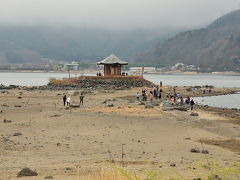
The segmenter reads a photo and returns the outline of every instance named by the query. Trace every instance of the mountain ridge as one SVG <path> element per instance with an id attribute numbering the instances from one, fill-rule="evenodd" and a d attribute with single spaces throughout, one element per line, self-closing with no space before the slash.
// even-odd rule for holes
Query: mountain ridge
<path id="1" fill-rule="evenodd" d="M 160 32 L 156 30 L 131 30 L 121 31 L 98 29 L 73 27 L 46 27 L 36 26 L 30 27 L 20 26 L 0 26 L 0 64 L 20 64 L 25 63 L 40 64 L 50 60 L 55 61 L 69 61 L 67 62 L 75 61 L 96 62 L 113 53 L 122 58 L 128 60 L 132 58 L 137 53 L 142 51 L 147 48 L 152 46 L 163 39 L 163 37 L 168 37 L 175 33 L 175 29 L 171 32 L 166 31 L 164 32 Z"/>
<path id="2" fill-rule="evenodd" d="M 174 37 L 167 40 L 159 43 L 152 48 L 148 50 L 137 55 L 134 59 L 135 62 L 139 62 L 141 63 L 148 62 L 152 64 L 162 64 L 166 66 L 172 66 L 177 63 L 192 64 L 196 65 L 203 70 L 218 71 L 230 70 L 239 71 L 240 47 L 240 10 L 237 10 L 217 19 L 211 24 L 205 28 L 195 30 L 187 31 L 180 33 Z"/>

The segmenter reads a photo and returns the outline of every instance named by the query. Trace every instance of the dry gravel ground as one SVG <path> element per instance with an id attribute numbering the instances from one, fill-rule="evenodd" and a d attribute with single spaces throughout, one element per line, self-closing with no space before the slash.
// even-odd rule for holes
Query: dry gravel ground
<path id="1" fill-rule="evenodd" d="M 126 168 L 133 170 L 137 170 L 155 168 L 161 168 L 161 166 L 169 166 L 173 162 L 177 167 L 170 167 L 185 173 L 187 177 L 192 178 L 187 169 L 196 167 L 195 160 L 213 160 L 219 162 L 224 165 L 234 162 L 240 162 L 240 149 L 239 145 L 240 139 L 240 125 L 231 123 L 227 116 L 223 116 L 216 113 L 212 113 L 202 109 L 194 110 L 200 115 L 195 117 L 190 115 L 190 111 L 185 112 L 177 111 L 162 111 L 162 107 L 158 106 L 150 109 L 146 109 L 136 100 L 134 96 L 139 89 L 131 89 L 129 90 L 97 92 L 85 95 L 84 105 L 79 108 L 67 109 L 63 107 L 62 98 L 63 93 L 70 95 L 73 104 L 78 104 L 78 96 L 73 96 L 74 91 L 62 92 L 64 91 L 37 91 L 13 90 L 0 94 L 0 179 L 15 179 L 17 174 L 22 168 L 27 167 L 34 169 L 38 172 L 38 176 L 20 179 L 44 179 L 45 176 L 52 176 L 56 179 L 85 179 L 87 174 L 98 171 L 102 166 L 102 162 L 109 161 L 113 161 L 117 164 L 121 164 L 122 158 L 122 146 L 124 151 L 124 160 Z M 207 149 L 210 154 L 204 155 L 201 153 L 190 153 L 191 148 Z M 4 119 L 12 121 L 8 123 L 4 123 Z M 111 99 L 106 103 L 102 103 L 107 99 Z M 108 107 L 109 104 L 113 104 L 113 107 Z"/>

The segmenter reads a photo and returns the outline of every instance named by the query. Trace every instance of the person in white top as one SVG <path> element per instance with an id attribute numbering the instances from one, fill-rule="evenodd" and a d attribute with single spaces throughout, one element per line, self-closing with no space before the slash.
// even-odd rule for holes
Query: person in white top
<path id="1" fill-rule="evenodd" d="M 137 99 L 138 100 L 139 100 L 140 94 L 138 91 L 136 95 Z"/>
<path id="2" fill-rule="evenodd" d="M 70 99 L 71 101 L 70 97 L 67 97 L 66 102 L 67 102 L 67 106 L 70 106 Z"/>

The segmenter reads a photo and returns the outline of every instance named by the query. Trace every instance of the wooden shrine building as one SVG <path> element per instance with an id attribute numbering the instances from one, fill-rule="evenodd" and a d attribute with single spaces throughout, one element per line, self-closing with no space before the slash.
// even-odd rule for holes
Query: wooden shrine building
<path id="1" fill-rule="evenodd" d="M 122 65 L 128 65 L 128 62 L 123 61 L 119 59 L 119 58 L 114 55 L 110 55 L 110 56 L 103 60 L 97 63 L 97 65 L 103 65 L 104 67 L 104 76 L 121 76 L 121 69 Z"/>

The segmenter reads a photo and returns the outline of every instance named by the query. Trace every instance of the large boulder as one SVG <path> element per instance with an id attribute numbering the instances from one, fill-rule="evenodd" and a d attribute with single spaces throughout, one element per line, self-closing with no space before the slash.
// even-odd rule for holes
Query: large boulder
<path id="1" fill-rule="evenodd" d="M 23 168 L 22 170 L 18 172 L 17 177 L 30 176 L 36 176 L 39 174 L 37 172 L 32 170 L 29 168 Z"/>

